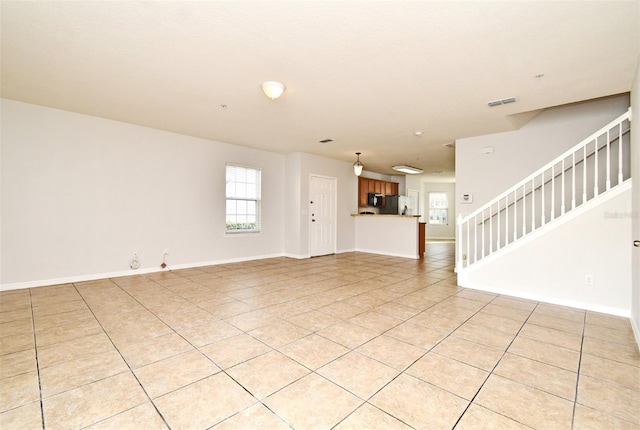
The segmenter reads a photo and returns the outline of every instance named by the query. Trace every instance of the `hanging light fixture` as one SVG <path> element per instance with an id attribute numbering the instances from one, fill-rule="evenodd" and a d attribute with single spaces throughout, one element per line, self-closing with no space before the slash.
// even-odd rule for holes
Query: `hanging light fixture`
<path id="1" fill-rule="evenodd" d="M 354 172 L 356 176 L 360 176 L 362 172 L 364 166 L 363 165 L 360 161 L 359 158 L 360 152 L 356 152 L 357 158 L 356 162 L 353 164 Z"/>
<path id="2" fill-rule="evenodd" d="M 266 81 L 261 84 L 262 89 L 266 96 L 274 100 L 281 96 L 284 91 L 285 87 L 282 83 L 275 81 Z"/>
<path id="3" fill-rule="evenodd" d="M 423 169 L 418 168 L 406 165 L 395 165 L 397 166 L 392 166 L 392 169 L 398 171 L 409 174 L 415 174 L 424 173 Z"/>

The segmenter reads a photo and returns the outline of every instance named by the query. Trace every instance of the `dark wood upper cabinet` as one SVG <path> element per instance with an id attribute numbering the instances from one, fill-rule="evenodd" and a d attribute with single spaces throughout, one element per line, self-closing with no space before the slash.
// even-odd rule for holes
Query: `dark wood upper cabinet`
<path id="1" fill-rule="evenodd" d="M 378 193 L 383 195 L 383 206 L 385 202 L 384 196 L 389 195 L 398 195 L 399 183 L 384 181 L 361 177 L 358 177 L 358 206 L 362 207 L 364 206 L 368 206 L 368 193 Z"/>

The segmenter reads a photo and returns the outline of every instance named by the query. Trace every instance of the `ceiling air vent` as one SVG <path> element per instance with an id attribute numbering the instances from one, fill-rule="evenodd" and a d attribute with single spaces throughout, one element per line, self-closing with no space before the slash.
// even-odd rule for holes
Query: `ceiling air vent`
<path id="1" fill-rule="evenodd" d="M 490 107 L 494 107 L 502 105 L 516 102 L 516 98 L 514 97 L 510 97 L 504 99 L 492 101 L 491 101 L 486 104 Z"/>

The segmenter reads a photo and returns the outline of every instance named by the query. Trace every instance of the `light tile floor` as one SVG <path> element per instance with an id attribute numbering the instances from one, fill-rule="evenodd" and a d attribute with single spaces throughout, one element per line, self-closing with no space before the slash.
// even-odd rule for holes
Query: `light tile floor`
<path id="1" fill-rule="evenodd" d="M 4 429 L 333 429 L 640 429 L 640 356 L 627 319 L 460 288 L 452 271 L 453 243 L 428 243 L 425 259 L 417 261 L 360 253 L 352 253 L 301 260 L 280 258 L 5 292 L 0 293 L 1 354 L 0 427 Z"/>

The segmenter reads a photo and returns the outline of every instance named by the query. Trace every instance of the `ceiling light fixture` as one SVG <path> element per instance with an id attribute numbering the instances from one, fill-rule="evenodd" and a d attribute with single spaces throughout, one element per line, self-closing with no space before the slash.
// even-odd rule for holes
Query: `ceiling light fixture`
<path id="1" fill-rule="evenodd" d="M 491 101 L 486 104 L 490 107 L 494 107 L 502 105 L 516 102 L 516 98 L 514 97 L 510 97 L 504 99 Z"/>
<path id="2" fill-rule="evenodd" d="M 399 165 L 395 166 L 392 166 L 392 169 L 398 171 L 408 174 L 416 174 L 423 173 L 423 170 L 421 169 L 405 165 Z"/>
<path id="3" fill-rule="evenodd" d="M 360 152 L 356 152 L 357 158 L 356 162 L 354 162 L 353 166 L 355 175 L 358 176 L 360 176 L 362 172 L 364 166 L 363 165 L 360 161 L 359 157 L 361 153 Z"/>
<path id="4" fill-rule="evenodd" d="M 262 89 L 266 96 L 274 100 L 280 97 L 284 91 L 285 87 L 282 83 L 275 81 L 266 81 L 261 84 Z"/>

